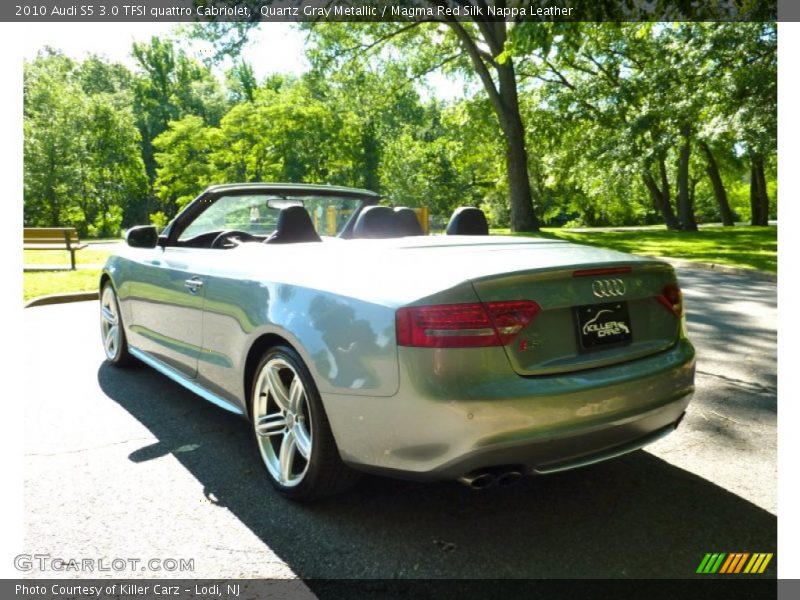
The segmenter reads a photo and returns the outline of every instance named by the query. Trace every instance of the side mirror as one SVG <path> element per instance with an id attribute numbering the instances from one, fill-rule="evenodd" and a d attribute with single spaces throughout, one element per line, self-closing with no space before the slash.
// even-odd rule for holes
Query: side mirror
<path id="1" fill-rule="evenodd" d="M 157 228 L 152 225 L 144 225 L 130 228 L 126 233 L 125 239 L 128 246 L 136 248 L 155 248 L 158 241 L 158 237 Z"/>

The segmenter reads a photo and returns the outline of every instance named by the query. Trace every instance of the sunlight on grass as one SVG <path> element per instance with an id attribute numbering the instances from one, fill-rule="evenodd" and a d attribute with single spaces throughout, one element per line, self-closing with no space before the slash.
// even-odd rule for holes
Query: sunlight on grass
<path id="1" fill-rule="evenodd" d="M 23 265 L 38 265 L 42 264 L 51 265 L 63 265 L 68 267 L 70 264 L 70 259 L 69 252 L 65 251 L 49 250 L 24 250 L 23 259 Z M 99 250 L 89 247 L 75 252 L 77 265 L 88 265 L 103 264 L 112 251 L 107 250 Z"/>
<path id="2" fill-rule="evenodd" d="M 777 227 L 755 227 L 747 226 L 733 228 L 715 227 L 703 228 L 697 232 L 676 232 L 664 230 L 646 230 L 577 232 L 566 229 L 545 228 L 540 234 L 511 234 L 508 229 L 492 229 L 493 234 L 527 235 L 565 240 L 583 244 L 598 246 L 643 255 L 677 258 L 759 270 L 775 273 L 777 269 Z"/>
<path id="3" fill-rule="evenodd" d="M 70 293 L 97 290 L 101 269 L 82 269 L 81 270 L 25 272 L 23 276 L 23 286 L 24 300 L 27 301 L 35 297 L 53 294 Z"/>

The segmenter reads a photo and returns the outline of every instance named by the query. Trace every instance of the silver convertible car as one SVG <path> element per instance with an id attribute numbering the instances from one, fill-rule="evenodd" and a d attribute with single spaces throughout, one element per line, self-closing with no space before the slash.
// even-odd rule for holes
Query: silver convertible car
<path id="1" fill-rule="evenodd" d="M 457 479 L 476 489 L 510 484 L 525 476 L 558 472 L 605 460 L 639 448 L 675 430 L 694 391 L 694 350 L 686 336 L 682 298 L 672 267 L 657 260 L 548 239 L 489 236 L 484 214 L 472 207 L 456 210 L 444 235 L 425 236 L 413 210 L 378 205 L 380 197 L 370 191 L 317 185 L 240 184 L 211 187 L 194 200 L 159 234 L 152 225 L 129 229 L 123 250 L 108 259 L 101 276 L 101 333 L 107 359 L 116 366 L 142 361 L 212 403 L 247 418 L 269 479 L 287 497 L 306 500 L 340 491 L 352 484 L 360 471 L 425 480 Z"/>

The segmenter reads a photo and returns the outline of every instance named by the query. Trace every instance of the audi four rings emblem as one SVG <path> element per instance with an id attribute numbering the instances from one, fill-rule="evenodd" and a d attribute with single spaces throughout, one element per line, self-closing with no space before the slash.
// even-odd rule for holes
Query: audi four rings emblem
<path id="1" fill-rule="evenodd" d="M 594 295 L 599 298 L 605 298 L 616 297 L 624 295 L 626 290 L 625 284 L 622 279 L 604 279 L 600 280 L 596 280 L 592 282 L 592 290 Z"/>

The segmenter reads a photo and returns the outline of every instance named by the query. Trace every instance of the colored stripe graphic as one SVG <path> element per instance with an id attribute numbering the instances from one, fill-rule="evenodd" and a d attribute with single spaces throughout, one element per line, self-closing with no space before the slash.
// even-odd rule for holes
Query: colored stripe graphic
<path id="1" fill-rule="evenodd" d="M 744 573 L 763 573 L 774 555 L 771 553 L 755 553 L 745 569 L 744 568 Z"/>
<path id="2" fill-rule="evenodd" d="M 727 558 L 723 564 L 719 572 L 722 573 L 728 573 L 732 563 L 734 563 L 738 560 L 739 556 L 738 554 L 732 554 L 729 554 Z"/>
<path id="3" fill-rule="evenodd" d="M 751 555 L 748 553 L 744 553 L 738 563 L 734 572 L 738 574 L 739 573 L 740 573 L 747 560 L 747 558 Z"/>
<path id="4" fill-rule="evenodd" d="M 741 573 L 754 574 L 760 574 L 764 573 L 768 565 L 773 557 L 773 553 L 706 553 L 696 571 L 696 573 L 703 574 L 737 574 Z"/>
<path id="5" fill-rule="evenodd" d="M 711 554 L 707 553 L 704 557 L 696 571 L 696 573 L 703 573 L 705 572 L 705 568 L 710 559 L 711 555 Z"/>
<path id="6" fill-rule="evenodd" d="M 704 558 L 696 572 L 699 573 L 717 573 L 717 572 L 726 556 L 726 553 L 708 553 Z"/>
<path id="7" fill-rule="evenodd" d="M 724 573 L 731 574 L 740 572 L 747 558 L 749 557 L 749 553 L 733 553 L 728 555 L 728 558 L 723 565 L 719 572 Z"/>

